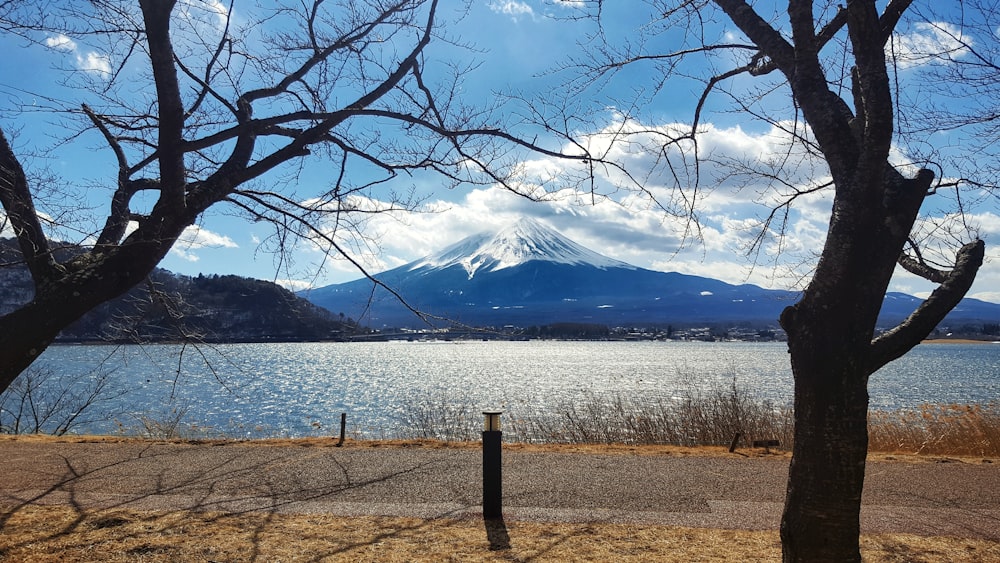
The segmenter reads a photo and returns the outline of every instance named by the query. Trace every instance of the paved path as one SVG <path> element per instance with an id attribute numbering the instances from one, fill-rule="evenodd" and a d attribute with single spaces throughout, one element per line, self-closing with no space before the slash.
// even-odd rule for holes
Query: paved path
<path id="1" fill-rule="evenodd" d="M 116 443 L 44 443 L 0 440 L 0 511 L 28 503 L 70 503 L 85 508 L 107 507 L 225 511 L 323 512 L 336 514 L 432 517 L 459 517 L 481 513 L 481 454 L 478 450 L 409 448 L 266 446 L 237 444 L 205 445 L 130 442 Z M 788 467 L 785 459 L 513 452 L 504 452 L 504 515 L 509 520 L 624 522 L 742 529 L 777 529 Z M 953 461 L 948 463 L 869 462 L 861 524 L 865 532 L 894 532 L 984 538 L 1000 541 L 1000 467 L 994 464 Z"/>

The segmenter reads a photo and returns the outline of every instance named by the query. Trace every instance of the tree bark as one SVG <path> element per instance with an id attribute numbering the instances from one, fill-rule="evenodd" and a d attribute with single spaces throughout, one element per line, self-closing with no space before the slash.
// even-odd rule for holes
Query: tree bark
<path id="1" fill-rule="evenodd" d="M 958 253 L 955 265 L 936 291 L 904 323 L 876 338 L 877 318 L 896 265 L 933 175 L 926 170 L 906 179 L 885 162 L 880 180 L 860 189 L 859 184 L 838 186 L 828 237 L 814 277 L 798 303 L 782 312 L 781 323 L 787 333 L 794 382 L 795 438 L 781 529 L 784 561 L 860 561 L 860 516 L 867 450 L 868 377 L 880 367 L 919 344 L 967 293 L 983 260 L 984 245 L 980 240 L 966 245 Z M 874 176 L 863 169 L 854 178 Z"/>
<path id="2" fill-rule="evenodd" d="M 790 466 L 784 511 L 780 528 L 784 561 L 859 561 L 860 510 L 868 442 L 867 425 L 868 402 L 867 381 L 863 359 L 837 345 L 836 340 L 823 342 L 824 334 L 815 337 L 790 339 L 789 345 L 795 381 L 794 401 L 795 427 L 792 462 Z"/>

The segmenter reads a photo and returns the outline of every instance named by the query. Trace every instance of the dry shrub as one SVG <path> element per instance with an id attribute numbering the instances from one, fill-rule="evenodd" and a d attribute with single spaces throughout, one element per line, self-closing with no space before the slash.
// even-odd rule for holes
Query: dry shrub
<path id="1" fill-rule="evenodd" d="M 790 445 L 792 437 L 792 418 L 790 409 L 777 407 L 770 402 L 757 400 L 745 389 L 739 386 L 734 379 L 730 386 L 702 393 L 693 393 L 681 398 L 641 398 L 616 396 L 610 397 L 591 395 L 584 402 L 557 407 L 558 416 L 531 413 L 514 418 L 510 425 L 516 439 L 532 442 L 559 443 L 595 443 L 641 445 L 645 444 L 696 445 L 728 445 L 738 432 L 748 442 L 754 439 L 777 439 L 783 445 Z"/>
<path id="2" fill-rule="evenodd" d="M 727 446 L 739 432 L 744 446 L 758 439 L 778 439 L 781 449 L 791 450 L 794 436 L 794 417 L 791 407 L 779 407 L 755 397 L 734 379 L 730 385 L 705 392 L 695 392 L 679 398 L 668 398 L 589 394 L 582 400 L 542 410 L 512 409 L 504 414 L 505 441 L 546 444 L 613 444 L 630 445 Z M 870 452 L 990 457 L 1000 457 L 1000 402 L 982 405 L 924 405 L 915 410 L 875 411 L 869 415 L 869 448 Z M 443 400 L 426 402 L 414 408 L 403 426 L 410 429 L 404 437 L 428 438 L 449 441 L 476 440 L 480 418 L 472 407 L 452 405 Z"/>
<path id="3" fill-rule="evenodd" d="M 480 413 L 469 404 L 453 403 L 442 397 L 435 398 L 427 394 L 422 400 L 415 400 L 404 413 L 399 414 L 399 424 L 398 437 L 414 439 L 431 439 L 447 441 L 469 441 L 477 438 L 477 431 L 482 424 Z"/>
<path id="4" fill-rule="evenodd" d="M 1000 456 L 1000 402 L 983 405 L 964 405 L 952 404 L 946 405 L 926 404 L 915 410 L 877 411 L 870 414 L 869 421 L 870 451 L 876 451 L 959 456 L 964 455 L 991 457 Z"/>

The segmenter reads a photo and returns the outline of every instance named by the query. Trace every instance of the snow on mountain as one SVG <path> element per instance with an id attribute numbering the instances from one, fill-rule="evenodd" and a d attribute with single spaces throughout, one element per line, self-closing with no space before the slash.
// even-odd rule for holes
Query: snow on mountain
<path id="1" fill-rule="evenodd" d="M 600 269 L 615 268 L 635 270 L 634 266 L 605 256 L 590 250 L 566 238 L 551 228 L 533 219 L 524 218 L 516 223 L 493 234 L 486 233 L 470 237 L 412 264 L 410 271 L 422 269 L 441 270 L 458 265 L 465 270 L 470 280 L 474 278 L 477 272 L 493 272 L 518 266 L 533 261 L 538 261 L 569 265 L 589 265 Z"/>
<path id="2" fill-rule="evenodd" d="M 455 321 L 470 326 L 539 326 L 556 322 L 598 323 L 609 326 L 700 325 L 717 322 L 736 322 L 773 326 L 784 308 L 799 299 L 798 292 L 766 289 L 749 284 L 735 285 L 704 277 L 643 269 L 589 250 L 537 221 L 525 219 L 498 232 L 471 236 L 437 253 L 376 275 L 390 291 L 366 278 L 314 289 L 303 294 L 313 303 L 357 319 L 372 327 L 426 327 L 426 317 L 417 317 L 414 309 L 437 317 L 432 324 L 444 327 Z M 910 313 L 921 301 L 915 297 L 889 294 L 880 313 L 884 323 L 896 323 Z M 994 319 L 1000 317 L 1000 305 L 979 303 L 965 299 L 951 318 Z"/>

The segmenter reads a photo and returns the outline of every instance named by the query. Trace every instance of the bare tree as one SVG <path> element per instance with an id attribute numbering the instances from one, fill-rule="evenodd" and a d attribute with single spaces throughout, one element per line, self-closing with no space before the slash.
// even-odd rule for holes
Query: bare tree
<path id="1" fill-rule="evenodd" d="M 732 103 L 737 112 L 783 131 L 792 140 L 784 157 L 774 162 L 725 162 L 732 175 L 753 175 L 769 188 L 773 210 L 764 220 L 759 244 L 770 230 L 780 231 L 784 215 L 799 199 L 823 190 L 834 193 L 826 241 L 799 302 L 785 309 L 779 321 L 787 332 L 794 382 L 794 445 L 781 531 L 785 561 L 859 561 L 860 508 L 867 450 L 868 379 L 877 369 L 902 356 L 923 340 L 966 295 L 984 258 L 984 243 L 973 233 L 956 233 L 967 238 L 952 247 L 949 266 L 932 264 L 917 225 L 921 206 L 928 197 L 971 184 L 970 180 L 938 177 L 944 155 L 927 150 L 922 165 L 891 160 L 893 148 L 915 153 L 940 121 L 914 126 L 919 113 L 907 103 L 929 99 L 901 88 L 901 68 L 902 46 L 894 42 L 907 14 L 919 19 L 909 0 L 890 0 L 880 15 L 874 1 L 850 0 L 845 5 L 790 0 L 784 12 L 774 5 L 736 0 L 652 1 L 647 20 L 635 35 L 616 39 L 610 29 L 591 38 L 586 53 L 565 65 L 576 72 L 574 84 L 584 91 L 615 80 L 625 69 L 640 65 L 652 76 L 655 92 L 697 78 L 701 94 L 692 98 L 690 128 L 668 131 L 634 127 L 618 132 L 620 142 L 643 138 L 647 148 L 660 155 L 661 177 L 674 178 L 674 200 L 696 225 L 705 156 L 699 152 L 700 125 L 717 97 Z M 938 285 L 908 318 L 888 331 L 876 331 L 879 312 L 897 265 Z M 969 99 L 997 84 L 993 60 L 982 57 L 966 65 L 939 67 L 956 79 L 948 87 Z M 824 164 L 807 184 L 801 182 L 801 166 L 812 158 Z M 590 15 L 603 23 L 614 6 L 597 0 Z M 953 25 L 936 24 L 961 44 L 961 20 Z M 978 114 L 982 123 L 995 123 L 995 106 Z M 922 115 L 947 116 L 924 104 Z M 944 62 L 955 58 L 942 50 L 933 55 Z M 987 23 L 986 41 L 993 41 L 992 27 Z M 957 125 L 970 123 L 967 115 Z"/>
<path id="2" fill-rule="evenodd" d="M 54 435 L 62 435 L 101 419 L 105 420 L 121 414 L 118 401 L 124 394 L 124 390 L 113 385 L 112 373 L 99 365 L 93 372 L 72 375 L 58 374 L 49 369 L 30 368 L 0 395 L 0 433 L 13 434 L 31 434 L 46 433 Z"/>
<path id="3" fill-rule="evenodd" d="M 72 131 L 64 142 L 101 139 L 117 168 L 106 172 L 110 187 L 106 218 L 80 237 L 86 251 L 60 260 L 48 236 L 58 216 L 52 209 L 80 204 L 27 174 L 7 137 L 0 133 L 0 200 L 34 284 L 33 299 L 0 318 L 0 392 L 43 352 L 61 330 L 100 303 L 116 297 L 142 281 L 184 232 L 212 207 L 227 206 L 252 219 L 273 222 L 279 251 L 296 236 L 345 257 L 342 235 L 366 215 L 410 207 L 406 197 L 364 198 L 369 191 L 407 174 L 431 172 L 449 182 L 508 183 L 516 172 L 508 152 L 517 149 L 560 155 L 507 133 L 491 107 L 475 108 L 462 105 L 456 97 L 458 69 L 443 70 L 428 53 L 433 41 L 440 42 L 438 0 L 313 1 L 278 3 L 247 13 L 253 20 L 239 25 L 229 17 L 233 6 L 199 0 L 73 0 L 41 8 L 33 2 L 4 2 L 0 7 L 0 28 L 29 42 L 57 42 L 83 36 L 107 54 L 96 72 L 70 72 L 67 79 L 79 88 L 81 102 L 56 100 L 34 95 Z M 295 187 L 299 167 L 320 162 L 327 167 L 330 184 L 322 193 L 297 194 Z"/>
<path id="4" fill-rule="evenodd" d="M 929 2 L 912 8 L 927 33 L 942 43 L 942 49 L 922 54 L 918 61 L 927 67 L 924 90 L 934 94 L 933 102 L 926 102 L 907 111 L 897 112 L 904 126 L 925 137 L 935 133 L 965 133 L 960 157 L 948 161 L 950 173 L 976 185 L 991 196 L 996 196 L 996 184 L 977 180 L 997 176 L 1000 171 L 1000 152 L 996 149 L 1000 134 L 1000 42 L 993 39 L 1000 24 L 996 3 L 988 0 L 964 0 L 954 5 Z M 893 45 L 890 54 L 897 58 L 901 46 Z"/>

